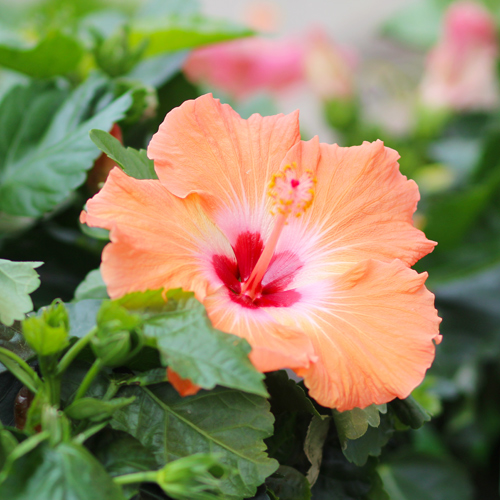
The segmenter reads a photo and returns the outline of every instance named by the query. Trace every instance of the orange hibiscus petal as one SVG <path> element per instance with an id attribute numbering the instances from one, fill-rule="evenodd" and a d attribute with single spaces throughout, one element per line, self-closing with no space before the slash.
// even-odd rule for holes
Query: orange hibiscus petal
<path id="1" fill-rule="evenodd" d="M 435 355 L 435 344 L 441 340 L 438 329 L 440 320 L 434 307 L 434 295 L 424 287 L 426 274 L 417 274 L 398 259 L 390 263 L 368 260 L 355 265 L 347 272 L 330 280 L 330 289 L 323 299 L 317 300 L 305 310 L 291 308 L 287 311 L 276 309 L 270 312 L 277 321 L 301 329 L 309 334 L 319 359 L 308 368 L 295 370 L 304 379 L 312 397 L 322 405 L 343 411 L 358 407 L 384 403 L 397 397 L 404 398 L 421 382 Z"/>
<path id="2" fill-rule="evenodd" d="M 313 345 L 307 335 L 299 330 L 281 325 L 273 320 L 268 313 L 269 308 L 246 308 L 232 301 L 229 296 L 230 292 L 224 288 L 220 288 L 217 292 L 206 297 L 204 303 L 209 317 L 214 327 L 220 330 L 245 338 L 253 348 L 249 357 L 254 366 L 261 372 L 266 372 L 286 368 L 300 369 L 309 367 L 311 362 L 317 359 L 314 353 Z"/>
<path id="3" fill-rule="evenodd" d="M 111 243 L 104 248 L 101 270 L 111 298 L 119 297 L 130 292 L 161 288 L 182 288 L 193 291 L 201 301 L 210 287 L 210 277 L 207 270 L 211 264 L 203 259 L 209 258 L 211 252 L 221 254 L 232 252 L 227 240 L 203 213 L 195 194 L 183 200 L 173 196 L 158 180 L 138 180 L 128 176 L 117 167 L 111 171 L 103 189 L 87 203 L 87 213 L 82 213 L 81 220 L 89 225 L 110 229 Z"/>
<path id="4" fill-rule="evenodd" d="M 307 227 L 307 241 L 318 249 L 325 266 L 331 272 L 344 272 L 353 264 L 368 259 L 373 259 L 390 262 L 398 257 L 410 266 L 434 249 L 435 243 L 426 239 L 425 235 L 413 226 L 412 217 L 419 199 L 418 186 L 400 173 L 397 161 L 399 157 L 397 152 L 384 146 L 382 141 L 346 148 L 335 145 L 318 144 L 316 140 L 300 143 L 290 150 L 283 162 L 284 166 L 296 161 L 299 172 L 310 168 L 315 174 L 317 179 L 315 199 L 301 224 Z"/>
<path id="5" fill-rule="evenodd" d="M 168 380 L 172 386 L 176 389 L 179 394 L 184 397 L 194 395 L 201 389 L 201 387 L 191 382 L 191 380 L 182 378 L 174 371 L 169 367 L 167 367 L 167 374 Z"/>
<path id="6" fill-rule="evenodd" d="M 250 220 L 256 216 L 255 209 L 267 203 L 267 188 L 273 173 L 277 171 L 288 150 L 300 140 L 298 112 L 285 116 L 281 114 L 267 117 L 254 114 L 247 120 L 241 118 L 229 105 L 223 104 L 208 94 L 195 100 L 187 101 L 169 113 L 149 144 L 148 156 L 154 160 L 156 171 L 161 182 L 174 194 L 182 198 L 195 191 L 202 197 L 208 215 L 215 216 L 221 207 L 233 212 L 239 212 L 241 221 Z M 220 223 L 219 218 L 215 217 L 215 222 Z"/>

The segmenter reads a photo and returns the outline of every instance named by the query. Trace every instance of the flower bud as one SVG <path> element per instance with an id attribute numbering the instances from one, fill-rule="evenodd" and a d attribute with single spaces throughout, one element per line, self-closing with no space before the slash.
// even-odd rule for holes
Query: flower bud
<path id="1" fill-rule="evenodd" d="M 147 44 L 147 40 L 145 40 L 135 48 L 131 48 L 129 40 L 129 29 L 123 26 L 111 36 L 105 40 L 98 32 L 93 32 L 94 40 L 94 47 L 93 51 L 96 63 L 100 69 L 112 77 L 118 77 L 126 74 L 135 66 L 142 56 Z"/>
<path id="2" fill-rule="evenodd" d="M 43 357 L 57 354 L 66 348 L 69 342 L 68 336 L 69 328 L 69 320 L 67 311 L 63 303 L 56 299 L 49 307 L 44 309 L 41 315 L 30 317 L 24 320 L 22 324 L 23 336 L 28 344 L 38 355 Z"/>
<path id="3" fill-rule="evenodd" d="M 212 455 L 206 454 L 196 454 L 170 462 L 157 472 L 157 483 L 169 496 L 177 500 L 214 500 L 218 498 L 223 498 L 220 488 L 219 483 L 220 478 L 224 475 L 224 469 Z"/>
<path id="4" fill-rule="evenodd" d="M 142 348 L 143 342 L 142 334 L 139 330 L 141 322 L 141 317 L 130 313 L 124 308 L 112 301 L 104 301 L 97 315 L 97 323 L 98 331 L 96 335 L 92 340 L 92 348 L 96 357 L 100 359 L 103 364 L 110 367 L 115 367 L 121 365 L 133 356 Z"/>

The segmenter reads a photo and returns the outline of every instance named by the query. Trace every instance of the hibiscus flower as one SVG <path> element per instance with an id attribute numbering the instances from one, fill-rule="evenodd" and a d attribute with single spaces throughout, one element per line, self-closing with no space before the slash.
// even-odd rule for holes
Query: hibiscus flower
<path id="1" fill-rule="evenodd" d="M 136 180 L 115 167 L 101 191 L 89 201 L 81 220 L 89 225 L 110 229 L 111 242 L 103 251 L 102 273 L 112 299 L 134 291 L 179 287 L 192 291 L 204 305 L 215 328 L 246 338 L 252 347 L 250 359 L 261 372 L 290 368 L 303 378 L 311 396 L 322 405 L 342 411 L 406 397 L 421 382 L 434 357 L 439 323 L 433 295 L 423 286 L 427 276 L 409 268 L 435 246 L 411 223 L 419 196 L 417 185 L 399 172 L 398 154 L 378 141 L 348 148 L 300 140 L 298 113 L 265 117 L 255 114 L 247 120 L 208 94 L 171 110 L 149 144 L 148 155 L 153 159 L 159 180 Z"/>

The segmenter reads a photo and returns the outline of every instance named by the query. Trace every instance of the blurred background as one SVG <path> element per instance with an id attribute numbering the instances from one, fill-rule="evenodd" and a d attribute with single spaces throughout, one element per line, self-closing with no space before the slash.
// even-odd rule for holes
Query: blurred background
<path id="1" fill-rule="evenodd" d="M 380 139 L 400 153 L 401 172 L 418 182 L 422 198 L 413 221 L 439 246 L 415 268 L 429 273 L 428 286 L 435 294 L 444 338 L 425 381 L 412 395 L 432 420 L 418 430 L 402 424 L 399 432 L 374 437 L 369 465 L 331 464 L 330 488 L 337 499 L 449 500 L 498 499 L 500 459 L 500 167 L 499 50 L 500 0 L 414 0 L 290 1 L 166 0 L 162 1 L 108 0 L 1 0 L 0 5 L 0 159 L 0 258 L 46 262 L 39 270 L 43 284 L 33 295 L 36 308 L 49 303 L 56 297 L 71 301 L 75 289 L 90 270 L 97 268 L 108 235 L 79 225 L 78 216 L 87 199 L 99 189 L 113 164 L 88 139 L 65 136 L 72 127 L 82 126 L 115 98 L 129 92 L 134 102 L 124 118 L 93 123 L 89 128 L 104 128 L 125 145 L 144 149 L 169 109 L 209 91 L 246 117 L 255 112 L 270 114 L 300 110 L 303 139 L 318 135 L 321 141 L 349 146 Z M 67 150 L 89 151 L 74 158 L 73 177 L 57 163 L 51 151 L 35 156 L 48 140 L 43 135 L 50 120 L 67 125 L 49 128 Z M 377 469 L 387 496 L 372 496 L 363 489 L 364 474 Z M 44 119 L 31 119 L 35 109 L 43 110 Z M 27 157 L 25 173 L 14 167 Z M 72 119 L 62 117 L 63 102 Z M 22 139 L 25 151 L 12 146 Z M 330 498 L 313 492 L 314 499 Z"/>

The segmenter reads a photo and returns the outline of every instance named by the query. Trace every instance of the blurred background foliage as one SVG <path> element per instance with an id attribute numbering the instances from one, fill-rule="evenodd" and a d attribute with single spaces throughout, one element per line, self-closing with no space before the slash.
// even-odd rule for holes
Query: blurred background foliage
<path id="1" fill-rule="evenodd" d="M 451 20 L 450 8 L 472 4 L 447 0 L 420 0 L 398 12 L 380 27 L 380 34 L 393 49 L 387 60 L 364 60 L 362 55 L 334 43 L 335 33 L 306 34 L 284 41 L 260 30 L 270 31 L 265 9 L 250 27 L 204 15 L 197 0 L 71 0 L 1 1 L 0 7 L 0 257 L 17 261 L 44 261 L 39 270 L 42 285 L 32 295 L 36 309 L 59 297 L 68 302 L 88 272 L 98 267 L 107 235 L 81 227 L 77 219 L 86 200 L 97 191 L 111 165 L 87 136 L 91 127 L 107 130 L 126 146 L 144 149 L 168 110 L 209 90 L 243 114 L 281 112 L 279 95 L 307 87 L 323 111 L 323 124 L 341 145 L 350 146 L 366 140 L 382 139 L 401 154 L 401 171 L 418 182 L 422 196 L 414 222 L 439 246 L 415 268 L 429 273 L 428 286 L 436 295 L 444 339 L 424 383 L 413 394 L 417 410 L 391 408 L 365 435 L 360 456 L 353 450 L 342 453 L 342 436 L 329 432 L 312 498 L 417 500 L 428 499 L 480 500 L 498 498 L 500 458 L 500 112 L 498 100 L 500 1 L 477 2 L 463 19 Z M 284 476 L 300 491 L 301 478 L 292 471 L 308 472 L 302 443 L 309 435 L 308 419 L 300 408 L 284 414 L 278 394 L 271 400 L 280 433 L 267 440 L 271 454 L 282 461 L 282 473 L 270 481 L 276 498 L 308 498 L 285 491 Z M 432 421 L 413 431 L 412 415 L 433 415 Z M 271 498 L 264 488 L 256 498 Z M 13 197 L 9 188 L 23 185 Z M 438 65 L 431 63 L 441 49 Z M 305 139 L 315 130 L 303 130 Z"/>

